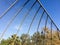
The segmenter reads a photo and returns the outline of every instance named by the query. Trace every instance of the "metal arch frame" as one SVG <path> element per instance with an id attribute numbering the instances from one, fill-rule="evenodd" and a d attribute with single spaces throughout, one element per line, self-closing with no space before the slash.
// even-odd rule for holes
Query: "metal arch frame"
<path id="1" fill-rule="evenodd" d="M 44 29 L 45 27 L 44 31 L 46 30 L 48 20 L 48 16 L 46 16 L 45 26 Z M 44 40 L 46 39 L 43 39 L 43 45 L 45 45 L 45 41 Z M 44 34 L 44 38 L 46 34 L 44 32 Z"/>
<path id="2" fill-rule="evenodd" d="M 41 8 L 41 7 L 40 5 L 34 16 L 29 27 L 27 34 L 28 34 L 32 25 L 34 20 L 37 15 L 37 14 Z"/>
<path id="3" fill-rule="evenodd" d="M 59 29 L 54 22 L 49 15 L 50 15 L 43 6 L 42 3 L 38 0 L 37 1 L 39 4 L 39 6 L 40 4 L 45 11 L 47 15 L 55 26 L 58 30 L 59 30 Z"/>
<path id="4" fill-rule="evenodd" d="M 11 5 L 8 9 L 4 11 L 0 17 L 0 20 L 12 7 L 19 1 L 17 0 L 12 4 Z"/>
<path id="5" fill-rule="evenodd" d="M 49 17 L 50 20 L 51 21 L 51 39 L 52 39 L 52 23 L 57 28 L 57 31 L 59 31 L 58 27 L 56 25 L 53 21 L 46 10 L 39 1 L 39 0 L 38 1 L 40 5 L 42 7 L 47 16 L 46 21 L 45 21 L 45 29 L 46 29 L 47 21 Z M 32 21 L 29 27 L 27 35 L 29 33 L 31 26 L 38 12 L 39 12 L 40 7 L 38 8 L 38 10 L 36 11 L 35 16 L 33 17 Z M 6 29 L 10 26 L 10 23 L 12 23 L 13 20 L 15 19 L 15 18 L 23 8 L 22 6 L 20 11 L 20 9 L 12 19 L 11 22 L 9 22 L 9 24 L 7 25 Z M 16 34 L 18 33 L 21 26 L 23 24 L 23 21 L 24 21 L 28 13 L 28 15 L 31 9 L 29 10 L 23 19 L 22 21 L 21 24 Z M 37 31 L 38 31 L 39 25 L 41 21 L 41 18 L 38 24 Z M 6 30 L 2 33 L 1 38 L 3 37 L 4 33 L 6 32 Z M 51 45 L 52 45 L 52 40 L 51 40 Z M 43 42 L 43 45 L 45 45 L 44 42 Z M 5 15 L 2 15 L 2 17 Z M 8 13 L 6 12 L 5 14 Z M 25 4 L 27 4 L 26 2 Z M 45 40 L 43 39 L 43 41 Z M 41 13 L 44 14 L 44 13 Z M 16 2 L 14 4 L 15 4 Z M 23 5 L 24 6 L 24 5 Z M 32 7 L 31 7 L 32 8 Z M 9 11 L 9 10 L 8 11 Z M 42 18 L 42 17 L 41 17 Z M 45 35 L 44 35 L 45 36 Z M 15 41 L 15 40 L 14 40 Z"/>
<path id="6" fill-rule="evenodd" d="M 44 15 L 44 12 L 46 11 L 43 11 L 39 20 L 37 28 L 37 34 L 39 31 L 39 27 L 42 19 Z M 37 39 L 36 44 L 38 41 L 38 36 Z"/>
<path id="7" fill-rule="evenodd" d="M 42 12 L 44 13 L 42 13 L 38 23 L 37 29 L 37 33 L 38 32 L 41 21 L 43 17 L 45 11 Z"/>
<path id="8" fill-rule="evenodd" d="M 21 24 L 19 26 L 18 30 L 16 34 L 18 33 L 25 19 L 26 18 L 33 7 L 35 5 L 36 1 L 35 1 L 29 10 L 25 15 L 21 22 Z"/>
<path id="9" fill-rule="evenodd" d="M 35 1 L 29 10 L 25 15 L 21 22 L 21 24 L 20 24 L 18 29 L 16 33 L 16 36 L 18 34 L 21 27 L 25 19 L 28 15 L 31 10 L 36 3 L 36 1 Z M 14 41 L 16 40 L 15 38 Z M 23 43 L 21 44 L 23 45 Z"/>
<path id="10" fill-rule="evenodd" d="M 24 7 L 30 0 L 27 0 L 17 12 L 8 23 L 8 24 L 2 33 L 1 37 L 0 35 L 0 41 L 6 32 L 8 28 L 13 21 L 19 13 L 20 11 L 21 13 L 21 11 Z"/>
<path id="11" fill-rule="evenodd" d="M 45 12 L 50 20 L 51 22 L 51 39 L 52 37 L 52 24 L 56 27 L 58 34 L 58 38 L 60 39 L 59 33 L 60 31 L 59 29 L 54 22 L 49 15 L 49 14 L 43 6 L 41 2 L 38 0 L 37 1 L 39 4 L 40 5 L 42 6 L 43 10 L 45 10 Z M 51 45 L 52 45 L 52 39 L 51 41 Z M 44 45 L 44 44 L 43 43 L 43 45 Z"/>

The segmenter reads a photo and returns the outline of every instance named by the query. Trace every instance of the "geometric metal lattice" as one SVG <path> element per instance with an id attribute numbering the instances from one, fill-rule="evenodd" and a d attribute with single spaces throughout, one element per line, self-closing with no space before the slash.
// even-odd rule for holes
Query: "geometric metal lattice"
<path id="1" fill-rule="evenodd" d="M 20 23 L 18 29 L 16 30 L 17 32 L 15 32 L 16 35 L 18 35 L 19 32 L 20 32 L 20 29 L 22 31 L 21 28 L 23 24 L 25 24 L 24 22 L 26 19 L 27 18 L 27 20 L 29 20 L 29 23 L 27 27 L 27 30 L 23 30 L 27 32 L 24 32 L 25 34 L 30 34 L 33 35 L 34 32 L 34 29 L 33 30 L 31 28 L 34 28 L 34 26 L 37 26 L 35 27 L 35 31 L 37 33 L 39 32 L 40 34 L 43 34 L 45 38 L 48 38 L 49 35 L 48 34 L 50 34 L 50 38 L 51 38 L 51 45 L 54 45 L 52 43 L 53 36 L 52 37 L 53 33 L 55 31 L 57 32 L 57 36 L 60 39 L 60 36 L 59 36 L 59 29 L 53 21 L 44 7 L 42 6 L 41 2 L 39 0 L 21 0 L 19 1 L 19 0 L 16 0 L 0 15 L 0 20 L 5 17 L 6 14 L 8 13 L 8 11 L 10 11 L 11 8 L 14 8 L 14 5 L 16 5 L 17 3 L 21 1 L 21 2 L 24 2 L 22 4 L 20 4 L 21 6 L 19 7 L 19 9 L 16 9 L 16 6 L 15 9 L 16 9 L 16 13 L 15 12 L 11 19 L 11 17 L 9 21 L 2 33 L 1 33 L 0 40 L 3 38 L 4 35 L 5 35 L 6 31 L 8 31 L 8 29 L 18 15 L 24 15 L 22 16 L 22 20 L 21 21 L 19 19 Z M 43 43 L 42 44 L 45 45 L 46 39 L 43 39 Z M 23 14 L 21 12 L 23 12 L 26 9 L 26 11 Z M 38 38 L 36 39 L 36 42 L 38 42 Z M 29 20 L 29 16 L 31 17 L 30 20 Z M 27 25 L 27 22 L 25 26 Z M 14 39 L 14 42 L 16 39 Z M 21 14 L 19 14 L 20 12 Z M 46 34 L 48 35 L 46 36 Z M 9 0 L 6 0 L 9 1 Z M 25 27 L 22 27 L 25 28 Z M 27 5 L 29 5 L 27 6 Z M 11 15 L 13 15 L 11 14 Z M 36 17 L 38 17 L 36 18 Z M 35 21 L 35 20 L 37 20 Z M 33 25 L 34 24 L 34 26 Z M 19 35 L 21 35 L 19 34 Z M 10 2 L 9 2 L 10 3 Z M 31 21 L 30 21 L 31 20 Z M 35 22 L 35 23 L 34 23 Z M 36 25 L 35 25 L 36 24 Z M 43 28 L 43 29 L 42 29 Z M 32 30 L 32 31 L 31 30 Z M 31 32 L 30 32 L 31 31 Z M 48 32 L 49 32 L 49 33 Z M 38 45 L 38 44 L 37 45 Z"/>

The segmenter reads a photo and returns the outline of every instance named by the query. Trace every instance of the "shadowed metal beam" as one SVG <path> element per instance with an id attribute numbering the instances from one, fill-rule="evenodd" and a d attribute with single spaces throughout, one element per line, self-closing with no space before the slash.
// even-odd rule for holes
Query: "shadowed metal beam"
<path id="1" fill-rule="evenodd" d="M 19 32 L 21 27 L 24 22 L 24 21 L 32 9 L 33 7 L 36 3 L 36 0 L 32 5 L 28 11 L 24 16 L 22 20 L 16 33 L 16 36 Z M 14 42 L 16 39 L 15 37 Z"/>
<path id="2" fill-rule="evenodd" d="M 6 32 L 8 28 L 13 21 L 16 17 L 21 11 L 24 7 L 30 0 L 27 0 L 20 9 L 19 8 L 17 12 L 8 23 L 6 27 L 2 33 L 1 38 L 0 36 L 0 41 Z"/>
<path id="3" fill-rule="evenodd" d="M 28 31 L 27 35 L 28 34 L 30 30 L 34 20 L 36 18 L 37 14 L 41 8 L 41 7 L 40 5 L 34 16 L 31 22 L 29 27 Z"/>
<path id="4" fill-rule="evenodd" d="M 17 0 L 12 4 L 11 5 L 6 11 L 4 11 L 0 17 L 0 19 L 12 8 L 17 2 L 19 0 Z"/>
<path id="5" fill-rule="evenodd" d="M 49 15 L 50 15 L 43 6 L 41 2 L 39 1 L 41 0 L 37 0 L 38 3 L 42 6 L 43 10 L 45 10 L 46 13 L 52 22 L 58 30 L 59 30 L 59 29 L 54 22 Z"/>
<path id="6" fill-rule="evenodd" d="M 42 12 L 44 13 L 42 13 L 38 23 L 37 29 L 37 33 L 38 32 L 41 21 L 43 17 L 45 11 Z"/>
<path id="7" fill-rule="evenodd" d="M 32 9 L 33 7 L 36 3 L 36 0 L 31 7 L 25 15 L 22 20 L 20 24 L 16 34 L 20 32 L 19 31 L 24 21 Z"/>

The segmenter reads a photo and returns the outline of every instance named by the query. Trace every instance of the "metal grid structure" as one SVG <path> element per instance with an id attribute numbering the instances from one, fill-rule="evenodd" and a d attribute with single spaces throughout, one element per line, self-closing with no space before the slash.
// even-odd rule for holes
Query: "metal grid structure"
<path id="1" fill-rule="evenodd" d="M 40 22 L 44 19 L 45 20 L 44 25 L 44 30 L 43 31 L 40 31 L 40 33 L 44 33 L 44 37 L 45 35 L 44 31 L 45 29 L 46 30 L 48 22 L 49 20 L 50 22 L 49 21 L 50 28 L 49 28 L 51 32 L 51 45 L 53 45 L 52 42 L 52 37 L 53 29 L 55 27 L 58 34 L 57 36 L 59 37 L 59 29 L 51 18 L 48 13 L 39 0 L 34 0 L 33 4 L 31 4 L 31 6 L 28 10 L 24 15 L 22 21 L 21 21 L 18 29 L 16 33 L 16 36 L 20 31 L 21 27 L 23 24 L 25 20 L 33 8 L 35 4 L 36 6 L 36 3 L 38 3 L 38 7 L 39 6 L 34 15 L 33 14 L 33 18 L 29 25 L 29 26 L 28 30 L 26 34 L 29 34 L 31 28 L 35 19 L 38 14 L 39 11 L 42 10 L 43 10 L 41 14 L 39 14 L 40 16 L 37 26 L 37 31 L 35 32 L 39 32 L 39 29 L 42 23 Z M 26 1 L 25 2 L 18 10 L 11 19 L 8 23 L 8 24 L 2 33 L 0 37 L 0 41 L 5 34 L 11 24 L 17 16 L 24 8 L 31 0 L 28 0 Z M 15 1 L 15 2 L 11 4 L 9 8 L 6 9 L 6 11 L 3 11 L 5 12 L 0 15 L 0 19 L 2 19 L 6 14 L 6 12 L 7 14 L 9 10 L 16 4 L 18 0 Z M 45 39 L 43 39 L 43 45 L 45 45 Z M 46 19 L 43 18 L 45 15 Z M 52 26 L 54 25 L 54 27 Z M 7 1 L 8 1 L 9 0 L 7 0 Z M 10 3 L 10 2 L 9 1 L 9 3 Z M 24 28 L 24 27 L 23 26 L 23 28 Z M 38 38 L 37 37 L 37 39 L 38 39 Z M 37 42 L 38 42 L 38 41 L 37 40 Z"/>

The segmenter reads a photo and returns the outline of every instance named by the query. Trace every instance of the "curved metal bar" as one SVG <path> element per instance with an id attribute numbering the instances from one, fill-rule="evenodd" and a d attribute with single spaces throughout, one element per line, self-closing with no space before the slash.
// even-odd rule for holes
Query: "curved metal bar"
<path id="1" fill-rule="evenodd" d="M 41 0 L 37 0 L 37 1 L 42 7 L 45 11 L 48 16 L 57 29 L 59 30 L 59 29 L 54 22 L 49 15 L 49 14 L 43 6 L 41 2 L 39 1 Z"/>
<path id="2" fill-rule="evenodd" d="M 0 38 L 0 40 L 1 40 L 8 28 L 13 21 L 16 17 L 21 11 L 24 7 L 30 0 L 28 0 L 28 1 L 24 3 L 24 4 L 17 12 L 8 23 L 7 26 L 3 32 Z"/>
<path id="3" fill-rule="evenodd" d="M 27 34 L 28 34 L 32 25 L 35 18 L 36 18 L 37 14 L 39 11 L 41 7 L 39 5 L 39 7 L 34 16 L 29 27 Z"/>
<path id="4" fill-rule="evenodd" d="M 36 4 L 36 0 L 31 7 L 25 15 L 21 22 L 21 24 L 20 24 L 18 29 L 16 35 L 18 34 L 23 23 L 26 18 L 31 10 L 32 10 L 33 6 Z M 16 40 L 15 38 L 14 41 Z"/>
<path id="5" fill-rule="evenodd" d="M 18 30 L 16 34 L 18 33 L 23 23 L 26 18 L 33 7 L 35 5 L 36 1 L 35 1 L 29 10 L 25 15 L 21 22 L 21 24 L 19 26 Z"/>
<path id="6" fill-rule="evenodd" d="M 48 19 L 48 15 L 46 18 L 45 24 L 44 33 L 43 45 L 45 45 L 45 32 L 47 24 Z"/>
<path id="7" fill-rule="evenodd" d="M 45 12 L 44 10 L 43 13 L 42 13 L 40 18 L 39 21 L 37 28 L 37 32 L 38 32 L 41 21 L 43 17 L 44 12 Z"/>
<path id="8" fill-rule="evenodd" d="M 17 2 L 19 0 L 16 0 L 5 12 L 4 11 L 0 17 L 0 19 L 12 8 Z"/>

